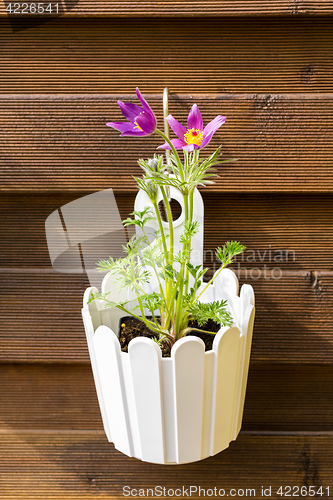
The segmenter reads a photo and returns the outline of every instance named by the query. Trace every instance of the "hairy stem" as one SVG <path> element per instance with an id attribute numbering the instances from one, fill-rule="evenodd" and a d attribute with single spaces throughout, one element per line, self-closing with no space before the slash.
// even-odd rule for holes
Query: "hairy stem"
<path id="1" fill-rule="evenodd" d="M 176 159 L 180 175 L 182 181 L 184 181 L 184 176 L 183 167 L 179 156 L 177 151 L 171 141 L 163 132 L 158 129 L 156 129 L 155 132 L 159 134 L 169 145 Z"/>
<path id="2" fill-rule="evenodd" d="M 155 275 L 157 279 L 162 301 L 161 307 L 159 307 L 160 315 L 161 315 L 162 325 L 164 325 L 164 320 L 165 314 L 163 304 L 166 304 L 166 299 L 164 293 L 164 292 L 156 266 L 154 262 L 151 263 L 154 265 L 152 265 Z M 151 246 L 151 244 L 145 231 L 143 227 L 142 226 L 142 230 L 145 237 L 148 245 Z"/>
<path id="3" fill-rule="evenodd" d="M 194 190 L 192 190 L 189 195 L 190 208 L 189 211 L 189 221 L 192 222 L 193 218 L 193 204 L 194 194 Z M 190 269 L 186 268 L 186 276 L 185 295 L 189 294 L 188 293 L 189 281 L 189 270 Z M 188 244 L 188 250 L 190 253 L 191 247 L 191 237 Z"/>
<path id="4" fill-rule="evenodd" d="M 182 329 L 181 336 L 179 337 L 184 337 L 188 332 L 192 331 L 196 331 L 202 333 L 207 333 L 215 335 L 215 332 L 203 330 L 201 329 L 189 327 L 188 327 L 183 330 Z"/>
<path id="5" fill-rule="evenodd" d="M 188 259 L 186 257 L 186 262 L 181 263 L 180 276 L 180 281 L 178 291 L 179 291 L 177 301 L 176 310 L 175 333 L 176 340 L 179 336 L 179 332 L 182 313 L 182 309 L 184 286 L 185 271 L 186 265 Z M 189 216 L 188 209 L 188 195 L 183 193 L 184 205 L 185 217 L 185 221 L 188 221 Z M 183 255 L 187 250 L 187 241 L 183 245 Z"/>
<path id="6" fill-rule="evenodd" d="M 196 298 L 193 303 L 195 303 L 199 298 L 213 282 L 223 269 L 229 264 L 232 257 L 230 257 L 220 268 L 218 271 L 207 284 L 205 287 Z"/>
<path id="7" fill-rule="evenodd" d="M 124 307 L 122 306 L 117 306 L 119 305 L 115 306 L 115 307 L 123 311 L 129 315 L 130 316 L 132 316 L 139 320 L 144 322 L 148 328 L 155 332 L 159 334 L 166 334 L 161 329 L 157 329 L 155 324 L 146 319 L 145 316 L 141 317 L 135 314 Z"/>
<path id="8" fill-rule="evenodd" d="M 170 206 L 168 198 L 165 191 L 164 187 L 161 186 L 160 188 L 163 198 L 167 213 L 169 227 L 170 247 L 169 253 L 168 257 L 169 257 L 168 263 L 172 265 L 173 263 L 174 242 L 174 241 L 173 220 Z"/>

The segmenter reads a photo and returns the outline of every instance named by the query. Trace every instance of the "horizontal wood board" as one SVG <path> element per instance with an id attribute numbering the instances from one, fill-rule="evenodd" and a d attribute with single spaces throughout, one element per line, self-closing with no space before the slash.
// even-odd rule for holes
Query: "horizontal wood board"
<path id="1" fill-rule="evenodd" d="M 216 487 L 228 490 L 232 488 L 256 488 L 259 499 L 262 485 L 272 486 L 272 499 L 282 498 L 275 493 L 281 485 L 332 486 L 333 448 L 333 435 L 307 436 L 278 435 L 274 436 L 241 435 L 235 443 L 231 443 L 230 448 L 216 456 L 197 463 L 172 467 L 148 464 L 125 456 L 115 450 L 101 433 L 86 432 L 82 433 L 37 433 L 21 432 L 16 434 L 2 433 L 1 438 L 2 444 L 0 454 L 1 485 L 0 496 L 1 500 L 41 499 L 84 500 L 94 498 L 109 500 L 123 497 L 123 487 L 127 485 L 133 488 L 153 488 L 158 484 L 170 488 L 195 485 L 208 489 Z M 320 498 L 328 498 L 327 491 Z M 203 498 L 194 494 L 192 498 Z"/>
<path id="2" fill-rule="evenodd" d="M 288 0 L 266 0 L 265 2 L 254 0 L 249 1 L 245 0 L 208 0 L 204 3 L 197 0 L 193 0 L 188 4 L 180 0 L 167 0 L 162 2 L 155 0 L 131 1 L 127 0 L 120 3 L 114 0 L 92 2 L 91 0 L 64 0 L 59 2 L 59 15 L 69 17 L 138 17 L 207 17 L 219 15 L 228 16 L 274 16 L 287 15 L 291 16 L 328 15 L 333 13 L 333 7 L 329 0 Z M 0 5 L 0 16 L 8 16 L 6 9 L 9 2 L 1 0 Z M 14 19 L 19 16 L 12 15 Z"/>
<path id="3" fill-rule="evenodd" d="M 237 258 L 235 264 L 236 270 L 257 268 L 271 270 L 277 267 L 287 270 L 304 269 L 310 271 L 333 270 L 333 200 L 331 194 L 244 194 L 211 192 L 207 189 L 201 189 L 205 208 L 204 223 L 204 264 L 212 270 L 219 265 L 215 256 L 215 249 L 225 241 L 232 240 L 239 240 L 248 248 L 242 256 Z M 89 193 L 55 193 L 51 194 L 35 193 L 33 194 L 3 194 L 0 198 L 0 216 L 1 220 L 0 239 L 0 268 L 51 268 L 45 232 L 45 219 L 56 210 Z M 122 220 L 126 218 L 134 208 L 135 192 L 124 194 L 116 193 L 115 199 Z M 111 229 L 111 220 L 102 210 L 97 216 L 105 225 L 106 232 Z M 115 233 L 114 238 L 120 240 L 120 233 Z M 101 256 L 96 252 L 96 262 Z M 85 224 L 82 218 L 78 223 Z"/>
<path id="4" fill-rule="evenodd" d="M 85 190 L 97 190 L 110 187 L 119 192 L 137 189 L 131 176 L 141 174 L 136 160 L 141 157 L 151 157 L 161 142 L 155 136 L 134 140 L 130 138 L 120 138 L 118 133 L 104 124 L 111 119 L 118 120 L 122 117 L 116 101 L 119 96 L 131 102 L 133 95 L 129 96 L 1 95 L 0 102 L 3 111 L 0 120 L 3 138 L 0 147 L 1 157 L 1 188 L 3 192 Z M 332 166 L 333 157 L 330 138 L 333 130 L 333 95 L 303 96 L 289 94 L 282 96 L 237 95 L 193 96 L 171 96 L 170 111 L 179 119 L 184 122 L 192 104 L 196 102 L 203 110 L 205 123 L 221 113 L 228 117 L 225 125 L 218 131 L 205 151 L 205 155 L 209 154 L 222 142 L 224 159 L 239 159 L 218 168 L 219 176 L 210 191 L 257 192 L 283 191 L 288 192 L 332 192 Z M 158 119 L 161 124 L 161 96 L 148 96 L 149 101 L 158 111 Z"/>
<path id="5" fill-rule="evenodd" d="M 0 411 L 0 429 L 14 432 L 19 429 L 58 429 L 103 430 L 91 369 L 88 365 L 0 364 L 0 381 L 2 389 Z M 333 409 L 333 400 L 327 396 L 333 387 L 333 366 L 273 365 L 252 363 L 250 369 L 242 430 L 247 431 L 265 431 L 278 432 L 285 431 L 323 432 L 333 431 L 332 415 Z"/>
<path id="6" fill-rule="evenodd" d="M 59 274 L 51 271 L 35 272 L 3 272 L 0 276 L 1 289 L 5 291 L 6 301 L 2 301 L 0 312 L 1 335 L 0 340 L 0 362 L 88 362 L 88 353 L 81 314 L 83 292 L 89 281 L 82 275 Z M 331 364 L 333 360 L 332 325 L 333 321 L 332 312 L 333 284 L 331 272 L 319 272 L 315 274 L 305 271 L 291 272 L 286 271 L 280 280 L 268 275 L 254 279 L 242 272 L 241 278 L 254 286 L 256 297 L 256 316 L 252 352 L 252 361 L 264 363 L 286 363 Z"/>
<path id="7" fill-rule="evenodd" d="M 333 83 L 333 63 L 331 55 L 333 47 L 332 18 L 294 17 L 283 17 L 276 19 L 265 18 L 163 19 L 55 19 L 34 27 L 31 18 L 21 20 L 21 29 L 13 33 L 7 20 L 0 18 L 0 91 L 7 94 L 16 93 L 52 94 L 56 93 L 125 95 L 133 93 L 136 85 L 146 94 L 160 93 L 166 85 L 172 93 L 193 95 L 208 94 L 235 94 L 332 93 Z M 207 2 L 200 2 L 203 11 Z M 215 1 L 217 7 L 224 2 Z"/>

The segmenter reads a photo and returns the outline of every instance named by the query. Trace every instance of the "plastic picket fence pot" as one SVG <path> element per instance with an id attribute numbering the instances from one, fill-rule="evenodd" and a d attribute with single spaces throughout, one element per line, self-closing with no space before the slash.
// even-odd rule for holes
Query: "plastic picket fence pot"
<path id="1" fill-rule="evenodd" d="M 163 358 L 160 348 L 153 340 L 139 336 L 129 343 L 128 353 L 121 351 L 117 335 L 120 319 L 125 313 L 115 308 L 105 308 L 103 301 L 95 300 L 88 304 L 91 293 L 97 290 L 94 286 L 87 289 L 84 296 L 82 313 L 95 383 L 105 431 L 108 439 L 121 452 L 131 457 L 158 464 L 183 464 L 197 461 L 216 454 L 227 448 L 232 440 L 236 439 L 241 427 L 248 374 L 255 309 L 253 288 L 249 285 L 243 285 L 238 297 L 238 279 L 232 270 L 224 269 L 201 297 L 202 301 L 228 299 L 228 308 L 234 319 L 234 326 L 221 328 L 215 336 L 212 350 L 205 352 L 204 342 L 198 337 L 188 336 L 177 341 L 172 348 L 170 358 Z M 125 292 L 119 292 L 114 282 L 114 278 L 107 275 L 102 284 L 102 292 L 110 292 L 109 300 L 123 300 Z M 200 194 L 196 190 L 194 219 L 199 220 L 203 229 L 203 205 Z M 202 260 L 203 230 L 196 237 L 192 245 L 197 250 L 195 265 Z M 150 204 L 143 193 L 139 191 L 134 210 L 140 210 Z M 174 229 L 182 233 L 183 215 L 174 224 Z M 177 199 L 182 204 L 177 192 L 171 191 L 171 197 Z"/>

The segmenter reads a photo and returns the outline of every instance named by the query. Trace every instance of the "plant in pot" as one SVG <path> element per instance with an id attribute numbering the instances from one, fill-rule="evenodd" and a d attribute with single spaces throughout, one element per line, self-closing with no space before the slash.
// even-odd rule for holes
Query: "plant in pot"
<path id="1" fill-rule="evenodd" d="M 225 117 L 219 115 L 204 128 L 200 109 L 195 105 L 191 108 L 186 128 L 171 115 L 165 118 L 178 138 L 170 140 L 167 128 L 164 133 L 158 129 L 153 111 L 137 89 L 140 104 L 117 102 L 127 121 L 107 123 L 125 135 L 138 137 L 156 133 L 165 141 L 160 147 L 167 151 L 166 157 L 155 154 L 151 160 L 138 160 L 144 176 L 136 179 L 139 190 L 131 216 L 123 221 L 124 226 L 135 226 L 135 233 L 124 246 L 124 258 L 101 260 L 98 265 L 101 271 L 107 271 L 101 290 L 91 287 L 86 290 L 82 312 L 100 407 L 107 437 L 123 453 L 146 461 L 163 464 L 189 463 L 223 451 L 237 436 L 241 426 L 248 371 L 254 316 L 254 294 L 251 286 L 244 284 L 238 297 L 238 279 L 227 266 L 245 249 L 238 241 L 229 241 L 215 251 L 221 266 L 210 279 L 203 281 L 208 270 L 203 268 L 203 202 L 197 187 L 212 183 L 216 165 L 220 164 L 220 148 L 204 160 L 200 158 L 200 150 L 207 145 L 216 131 L 225 121 Z M 172 199 L 180 204 L 181 214 L 175 221 L 172 212 Z"/>

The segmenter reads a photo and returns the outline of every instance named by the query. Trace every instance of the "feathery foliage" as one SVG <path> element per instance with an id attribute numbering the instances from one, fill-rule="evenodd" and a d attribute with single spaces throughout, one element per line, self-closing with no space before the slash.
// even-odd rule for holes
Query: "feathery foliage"
<path id="1" fill-rule="evenodd" d="M 147 160 L 141 159 L 137 162 L 143 171 L 142 177 L 134 177 L 138 186 L 147 196 L 147 206 L 141 211 L 134 211 L 123 222 L 124 226 L 136 226 L 136 235 L 132 237 L 124 248 L 125 257 L 115 260 L 111 257 L 98 263 L 98 269 L 114 276 L 119 288 L 128 290 L 128 300 L 117 302 L 108 298 L 110 294 L 94 293 L 90 300 L 100 300 L 108 307 L 115 307 L 135 317 L 139 318 L 151 329 L 158 334 L 156 340 L 158 344 L 166 337 L 171 344 L 194 329 L 188 325 L 191 320 L 196 320 L 201 327 L 211 320 L 223 326 L 232 325 L 233 321 L 225 300 L 208 302 L 198 300 L 214 281 L 224 267 L 232 263 L 233 257 L 243 252 L 246 248 L 237 241 L 228 241 L 223 246 L 216 249 L 216 256 L 222 265 L 208 283 L 202 283 L 207 270 L 200 265 L 195 266 L 192 261 L 192 243 L 200 228 L 194 217 L 194 193 L 196 188 L 212 184 L 217 174 L 217 166 L 231 160 L 221 160 L 221 147 L 217 148 L 209 157 L 202 160 L 199 156 L 201 147 L 183 148 L 183 162 L 170 139 L 156 128 L 154 132 L 162 136 L 171 149 L 165 162 L 163 155 L 157 155 Z M 170 189 L 175 189 L 181 193 L 185 218 L 183 225 L 183 231 L 179 238 L 176 253 L 175 248 L 175 238 L 170 200 Z M 167 217 L 167 229 L 163 224 L 162 218 L 158 204 L 162 199 Z M 202 132 L 201 137 L 207 136 L 207 127 Z M 224 117 L 219 116 L 220 124 Z M 192 128 L 189 133 L 194 134 Z"/>

